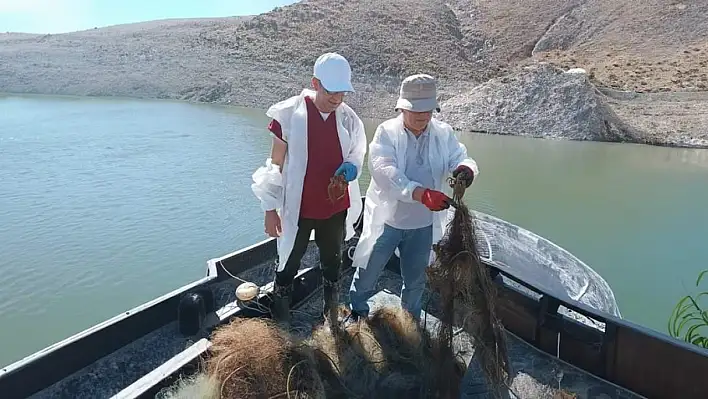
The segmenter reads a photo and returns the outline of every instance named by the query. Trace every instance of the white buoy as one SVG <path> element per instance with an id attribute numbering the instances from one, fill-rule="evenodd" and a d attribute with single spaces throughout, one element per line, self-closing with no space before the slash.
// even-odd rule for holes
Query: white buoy
<path id="1" fill-rule="evenodd" d="M 258 295 L 259 291 L 259 287 L 254 283 L 250 282 L 246 282 L 239 285 L 236 290 L 236 296 L 239 300 L 244 301 L 249 301 L 253 299 Z"/>

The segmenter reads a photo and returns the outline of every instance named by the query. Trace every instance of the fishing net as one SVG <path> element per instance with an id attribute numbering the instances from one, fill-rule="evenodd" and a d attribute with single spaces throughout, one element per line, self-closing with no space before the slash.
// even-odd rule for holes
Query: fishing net
<path id="1" fill-rule="evenodd" d="M 406 311 L 399 307 L 383 307 L 374 311 L 372 315 L 333 333 L 325 328 L 318 328 L 312 335 L 311 344 L 317 351 L 322 360 L 320 370 L 325 382 L 328 398 L 458 398 L 460 384 L 466 370 L 466 364 L 457 359 L 450 348 L 440 349 L 437 339 L 432 337 L 428 331 L 417 323 Z M 451 374 L 443 374 L 435 372 L 443 361 L 453 366 Z M 347 309 L 341 308 L 342 316 L 346 316 Z M 446 394 L 452 390 L 455 394 Z"/>
<path id="2" fill-rule="evenodd" d="M 293 340 L 288 333 L 281 329 L 271 319 L 249 318 L 236 318 L 230 323 L 217 329 L 212 335 L 211 357 L 207 363 L 207 374 L 218 381 L 220 398 L 238 398 L 249 399 L 272 398 L 312 398 L 325 399 L 324 388 L 317 371 L 316 364 L 311 348 Z"/>
<path id="3" fill-rule="evenodd" d="M 296 398 L 361 399 L 398 397 L 413 399 L 441 398 L 450 399 L 459 397 L 459 389 L 467 364 L 457 359 L 449 347 L 440 347 L 439 341 L 399 306 L 378 308 L 371 316 L 337 329 L 330 329 L 327 323 L 314 328 L 311 336 L 304 340 L 296 340 L 286 331 L 267 319 L 237 319 L 212 333 L 211 357 L 207 362 L 204 379 L 213 385 L 200 390 L 214 392 L 217 386 L 220 398 Z M 436 372 L 441 363 L 452 364 L 450 375 Z M 184 393 L 196 391 L 197 387 L 182 386 Z M 349 311 L 344 307 L 339 307 L 340 316 L 345 317 Z"/>
<path id="4" fill-rule="evenodd" d="M 452 351 L 453 329 L 457 317 L 461 318 L 463 327 L 474 338 L 475 354 L 489 384 L 490 390 L 498 397 L 502 397 L 503 392 L 510 384 L 510 370 L 504 328 L 496 313 L 496 303 L 497 293 L 488 269 L 481 261 L 476 247 L 475 228 L 471 214 L 461 200 L 465 190 L 464 182 L 451 180 L 454 193 L 452 198 L 455 208 L 454 216 L 441 240 L 434 246 L 435 262 L 427 271 L 431 288 L 440 295 L 440 321 L 438 334 L 441 352 Z M 443 361 L 437 371 L 442 375 L 449 374 L 454 366 L 448 361 Z"/>

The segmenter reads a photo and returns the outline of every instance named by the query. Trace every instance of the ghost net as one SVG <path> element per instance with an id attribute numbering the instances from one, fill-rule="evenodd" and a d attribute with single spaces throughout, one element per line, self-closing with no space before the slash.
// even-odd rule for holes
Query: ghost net
<path id="1" fill-rule="evenodd" d="M 464 331 L 470 333 L 474 339 L 475 353 L 491 390 L 497 397 L 501 397 L 505 388 L 509 386 L 510 371 L 504 329 L 496 314 L 495 305 L 497 294 L 488 269 L 480 260 L 476 245 L 474 225 L 471 213 L 462 200 L 466 187 L 462 179 L 451 179 L 449 182 L 453 190 L 454 217 L 447 227 L 446 235 L 433 248 L 436 255 L 435 265 L 427 270 L 431 288 L 440 294 L 441 315 L 438 336 L 441 352 L 451 352 L 453 343 L 453 328 L 457 313 L 461 318 Z M 452 360 L 447 364 L 441 364 L 438 371 L 443 375 L 452 371 L 454 365 Z"/>

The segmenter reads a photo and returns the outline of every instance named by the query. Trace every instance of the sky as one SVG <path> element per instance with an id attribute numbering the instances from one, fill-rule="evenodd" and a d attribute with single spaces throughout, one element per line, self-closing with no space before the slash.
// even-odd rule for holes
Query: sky
<path id="1" fill-rule="evenodd" d="M 51 33 L 61 33 L 119 24 L 170 18 L 185 18 L 218 17 L 258 14 L 269 11 L 276 7 L 294 3 L 296 0 L 0 0 L 0 32 Z"/>

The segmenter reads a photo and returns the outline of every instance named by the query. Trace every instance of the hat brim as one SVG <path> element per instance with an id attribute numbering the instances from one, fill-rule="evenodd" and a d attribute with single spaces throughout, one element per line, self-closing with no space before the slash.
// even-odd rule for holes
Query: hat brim
<path id="1" fill-rule="evenodd" d="M 330 92 L 341 92 L 354 93 L 355 91 L 351 83 L 352 82 L 325 82 L 320 80 L 324 89 Z"/>
<path id="2" fill-rule="evenodd" d="M 396 104 L 395 109 L 396 111 L 402 109 L 414 112 L 429 112 L 434 110 L 440 113 L 440 108 L 436 98 L 421 99 L 415 100 L 410 100 L 399 98 Z"/>

